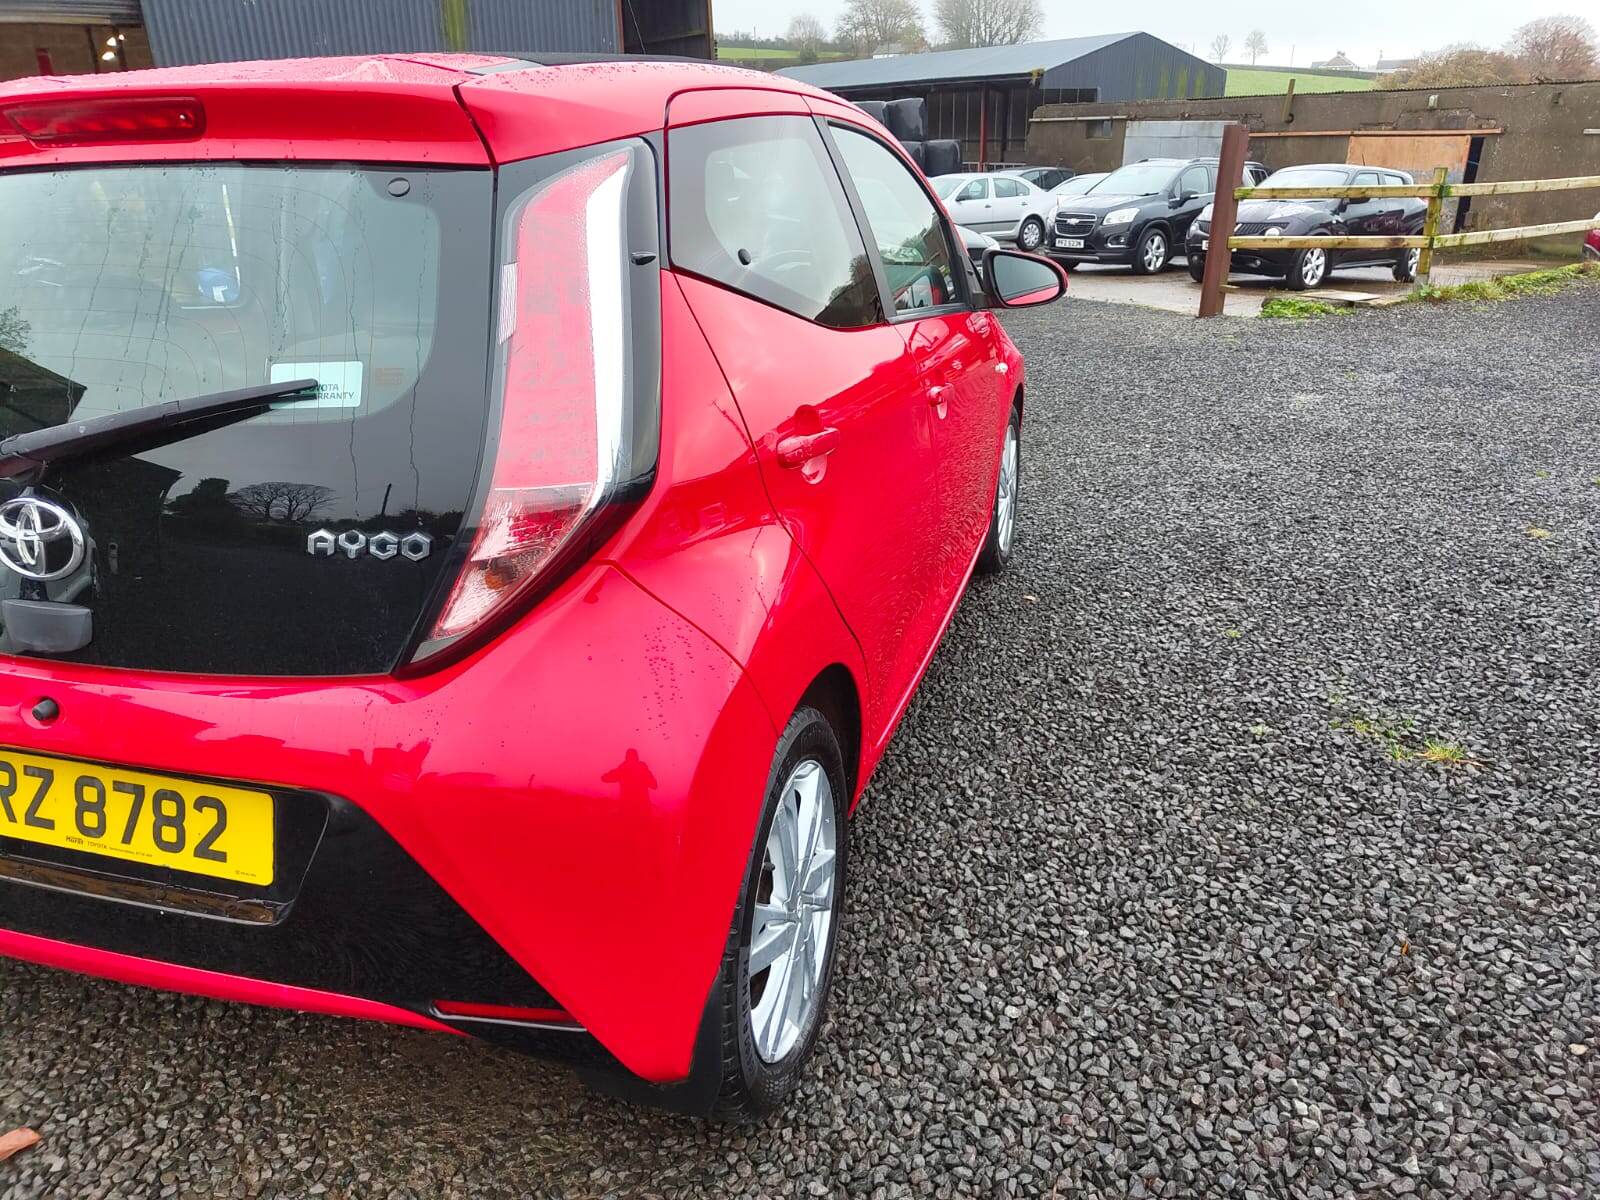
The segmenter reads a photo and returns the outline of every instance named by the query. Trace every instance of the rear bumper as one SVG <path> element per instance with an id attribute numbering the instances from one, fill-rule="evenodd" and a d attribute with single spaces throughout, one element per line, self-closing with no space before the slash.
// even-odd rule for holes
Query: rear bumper
<path id="1" fill-rule="evenodd" d="M 0 679 L 0 744 L 49 754 L 257 784 L 276 795 L 280 822 L 290 803 L 326 814 L 299 884 L 270 919 L 199 912 L 60 889 L 61 879 L 0 877 L 0 954 L 175 990 L 472 1033 L 535 1051 L 618 1065 L 652 1083 L 686 1078 L 758 818 L 775 730 L 754 690 L 728 655 L 616 570 L 595 564 L 580 571 L 527 618 L 477 656 L 422 679 L 237 680 L 136 674 L 12 659 Z M 565 1011 L 571 1031 L 441 1016 L 437 1001 Z M 43 726 L 30 713 L 43 695 L 60 704 L 60 718 Z M 2 866 L 35 866 L 24 848 L 7 843 Z M 116 864 L 82 855 L 81 869 L 117 875 Z"/>

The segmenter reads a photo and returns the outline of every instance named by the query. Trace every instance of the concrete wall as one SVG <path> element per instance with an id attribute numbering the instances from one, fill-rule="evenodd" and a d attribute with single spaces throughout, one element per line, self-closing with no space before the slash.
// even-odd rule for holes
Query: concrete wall
<path id="1" fill-rule="evenodd" d="M 1276 96 L 1043 106 L 1034 113 L 1027 145 L 1029 161 L 1044 165 L 1065 165 L 1080 171 L 1111 170 L 1123 163 L 1127 120 L 1237 120 L 1251 128 L 1250 156 L 1274 168 L 1310 162 L 1345 161 L 1350 150 L 1348 132 L 1379 130 L 1483 130 L 1477 182 L 1600 175 L 1600 132 L 1600 109 L 1600 81 L 1581 83 L 1334 93 L 1297 96 L 1286 113 L 1284 97 Z M 1464 228 L 1483 229 L 1593 217 L 1600 208 L 1600 189 L 1476 199 L 1464 217 Z M 1105 130 L 1090 120 L 1111 118 L 1110 137 L 1090 137 Z"/>
<path id="2" fill-rule="evenodd" d="M 151 56 L 144 30 L 136 26 L 127 26 L 115 31 L 110 27 L 52 23 L 24 23 L 2 22 L 0 26 L 0 81 L 39 75 L 38 50 L 48 51 L 53 74 L 94 74 L 99 68 L 114 69 L 111 65 L 99 63 L 98 56 L 114 31 L 124 35 L 123 52 L 128 69 L 151 66 Z"/>

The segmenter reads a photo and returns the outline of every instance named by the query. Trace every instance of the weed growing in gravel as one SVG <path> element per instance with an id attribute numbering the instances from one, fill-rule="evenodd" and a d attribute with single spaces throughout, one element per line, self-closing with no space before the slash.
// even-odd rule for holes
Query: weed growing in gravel
<path id="1" fill-rule="evenodd" d="M 1333 306 L 1318 301 L 1287 297 L 1272 297 L 1263 303 L 1260 313 L 1261 317 L 1268 318 L 1302 320 L 1334 315 L 1344 315 L 1353 310 Z"/>
<path id="2" fill-rule="evenodd" d="M 1529 527 L 1526 532 L 1529 537 L 1538 540 L 1550 539 L 1553 535 L 1551 531 L 1540 527 Z"/>
<path id="3" fill-rule="evenodd" d="M 1581 281 L 1600 279 L 1600 263 L 1585 262 L 1529 273 L 1502 276 L 1455 285 L 1419 287 L 1405 298 L 1408 302 L 1500 301 L 1523 296 L 1552 294 Z"/>
<path id="4" fill-rule="evenodd" d="M 1355 734 L 1375 740 L 1382 746 L 1385 756 L 1395 762 L 1417 761 L 1445 766 L 1484 765 L 1470 756 L 1460 744 L 1434 737 L 1416 734 L 1416 718 L 1378 713 L 1360 713 L 1347 719 L 1336 716 L 1329 723 L 1334 730 L 1346 729 Z M 1329 696 L 1329 705 L 1335 707 L 1345 702 L 1342 696 Z"/>
<path id="5" fill-rule="evenodd" d="M 1236 628 L 1228 628 L 1223 631 L 1223 636 L 1232 639 L 1237 639 L 1243 637 L 1243 630 Z"/>

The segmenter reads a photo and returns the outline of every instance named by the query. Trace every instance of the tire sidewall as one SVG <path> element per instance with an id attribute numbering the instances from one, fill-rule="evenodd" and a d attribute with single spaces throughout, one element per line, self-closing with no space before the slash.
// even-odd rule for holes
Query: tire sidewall
<path id="1" fill-rule="evenodd" d="M 981 574 L 995 574 L 1005 569 L 1015 552 L 1017 542 L 1022 484 L 1024 472 L 1021 421 L 1021 412 L 1014 401 L 1009 412 L 1007 429 L 1015 429 L 1017 444 L 1017 462 L 1013 508 L 1013 526 L 1011 547 L 1004 549 L 1000 547 L 998 494 L 999 482 L 998 468 L 989 526 L 976 567 Z M 1003 468 L 1004 440 L 1003 434 L 1000 451 L 1000 461 Z"/>
<path id="2" fill-rule="evenodd" d="M 782 1104 L 794 1090 L 825 1022 L 831 982 L 835 966 L 848 864 L 847 791 L 839 743 L 825 717 L 813 708 L 801 708 L 791 719 L 779 741 L 768 781 L 763 811 L 746 872 L 734 934 L 738 945 L 728 1003 L 739 1070 L 753 1107 L 766 1112 Z M 810 1026 L 783 1059 L 769 1064 L 757 1053 L 751 1021 L 749 951 L 765 849 L 781 798 L 779 790 L 797 765 L 809 758 L 822 763 L 831 785 L 835 810 L 836 864 L 832 919 L 819 988 L 819 999 Z"/>

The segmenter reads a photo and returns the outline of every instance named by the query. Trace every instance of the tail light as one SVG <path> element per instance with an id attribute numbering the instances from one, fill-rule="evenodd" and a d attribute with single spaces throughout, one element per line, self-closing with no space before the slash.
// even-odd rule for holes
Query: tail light
<path id="1" fill-rule="evenodd" d="M 39 145 L 190 140 L 201 138 L 205 131 L 205 112 L 200 100 L 188 97 L 117 97 L 102 99 L 18 103 L 0 109 L 7 121 L 23 136 Z"/>
<path id="2" fill-rule="evenodd" d="M 469 552 L 417 657 L 422 658 L 497 620 L 558 571 L 610 505 L 637 493 L 654 471 L 659 425 L 659 344 L 637 336 L 660 320 L 651 155 L 643 143 L 627 143 L 564 156 L 544 165 L 545 174 L 511 202 L 502 221 L 495 373 L 498 426 L 492 437 L 492 466 Z M 641 240 L 649 244 L 638 263 L 632 257 Z M 643 289 L 638 274 L 647 269 L 651 287 Z"/>

